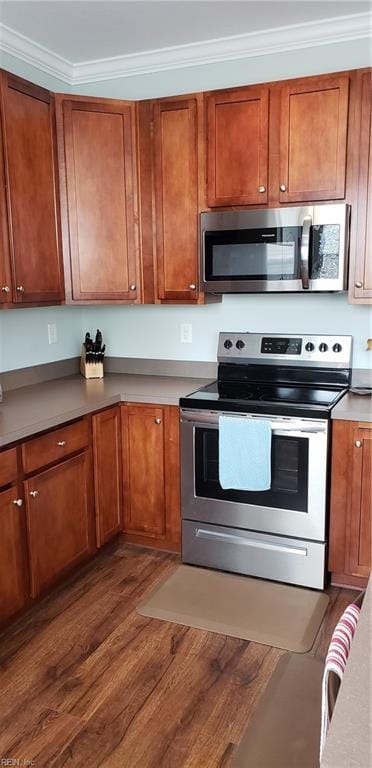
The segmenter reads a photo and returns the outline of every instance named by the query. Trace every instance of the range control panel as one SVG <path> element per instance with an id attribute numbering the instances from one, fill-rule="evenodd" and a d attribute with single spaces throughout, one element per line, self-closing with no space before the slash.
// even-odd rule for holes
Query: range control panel
<path id="1" fill-rule="evenodd" d="M 271 337 L 263 337 L 261 344 L 261 353 L 266 354 L 289 354 L 300 355 L 302 350 L 302 338 Z"/>
<path id="2" fill-rule="evenodd" d="M 269 364 L 273 365 L 282 362 L 286 365 L 300 365 L 320 367 L 350 368 L 352 356 L 352 336 L 309 335 L 263 334 L 244 332 L 221 332 L 219 336 L 218 355 L 218 362 L 233 362 Z"/>

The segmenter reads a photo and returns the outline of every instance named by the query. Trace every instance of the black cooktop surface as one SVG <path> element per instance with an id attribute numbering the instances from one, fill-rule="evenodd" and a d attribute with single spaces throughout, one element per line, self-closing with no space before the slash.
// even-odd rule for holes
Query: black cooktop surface
<path id="1" fill-rule="evenodd" d="M 315 386 L 294 386 L 283 384 L 273 384 L 262 382 L 220 382 L 216 381 L 179 400 L 181 407 L 217 410 L 270 413 L 284 415 L 298 415 L 310 417 L 329 417 L 333 406 L 341 399 L 346 392 L 346 388 L 329 387 L 323 388 Z"/>

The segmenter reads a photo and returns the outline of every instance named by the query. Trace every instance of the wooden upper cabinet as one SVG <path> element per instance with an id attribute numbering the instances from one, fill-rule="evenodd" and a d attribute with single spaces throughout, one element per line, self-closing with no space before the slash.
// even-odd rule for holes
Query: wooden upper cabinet
<path id="1" fill-rule="evenodd" d="M 209 207 L 239 205 L 256 205 L 268 203 L 268 153 L 269 131 L 269 87 L 253 86 L 248 88 L 211 93 L 207 97 L 207 142 L 208 164 L 207 177 L 208 203 Z"/>
<path id="2" fill-rule="evenodd" d="M 200 97 L 184 98 L 157 101 L 154 105 L 154 153 L 155 187 L 157 299 L 168 300 L 192 301 L 198 299 L 198 219 L 199 123 L 201 119 L 202 102 Z"/>
<path id="3" fill-rule="evenodd" d="M 121 433 L 120 406 L 116 406 L 93 415 L 92 422 L 93 428 L 94 476 L 97 544 L 99 548 L 108 541 L 122 529 L 121 498 Z"/>
<path id="4" fill-rule="evenodd" d="M 6 186 L 4 160 L 2 130 L 0 121 L 0 306 L 12 302 L 13 295 L 9 243 L 9 234 L 6 201 Z"/>
<path id="5" fill-rule="evenodd" d="M 0 543 L 0 625 L 17 612 L 22 609 L 26 601 L 27 593 L 27 564 L 24 511 L 16 487 L 0 493 L 0 526 L 1 530 Z"/>
<path id="6" fill-rule="evenodd" d="M 344 75 L 327 78 L 309 78 L 282 86 L 281 90 L 279 199 L 281 203 L 302 202 L 343 199 L 345 197 L 347 136 L 349 92 L 349 77 Z"/>
<path id="7" fill-rule="evenodd" d="M 139 302 L 141 295 L 136 227 L 137 223 L 137 204 L 134 105 L 112 100 L 101 101 L 59 96 L 57 100 L 63 234 L 66 286 L 66 297 L 69 302 Z"/>
<path id="8" fill-rule="evenodd" d="M 350 297 L 353 302 L 370 303 L 372 299 L 372 136 L 372 71 L 362 73 L 360 87 L 361 85 L 359 104 L 360 108 L 359 117 L 358 145 L 359 149 L 358 166 L 356 173 L 357 185 L 356 230 L 355 261 L 351 266 L 351 274 Z"/>
<path id="9" fill-rule="evenodd" d="M 10 244 L 14 285 L 13 300 L 17 303 L 60 302 L 63 298 L 63 282 L 60 253 L 59 207 L 56 176 L 56 146 L 54 96 L 47 91 L 7 73 L 1 72 L 1 92 L 5 158 L 5 173 L 9 222 Z"/>

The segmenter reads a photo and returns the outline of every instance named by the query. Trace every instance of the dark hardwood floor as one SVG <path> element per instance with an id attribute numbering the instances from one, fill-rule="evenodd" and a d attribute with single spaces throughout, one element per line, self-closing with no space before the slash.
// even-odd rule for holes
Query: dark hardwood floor
<path id="1" fill-rule="evenodd" d="M 177 556 L 118 543 L 109 547 L 61 587 L 0 636 L 0 758 L 34 760 L 36 768 L 69 766 L 87 768 L 228 768 L 235 749 L 283 651 L 261 645 L 139 616 L 134 609 L 140 598 L 177 566 Z M 330 587 L 330 606 L 311 653 L 322 658 L 337 620 L 355 592 Z"/>

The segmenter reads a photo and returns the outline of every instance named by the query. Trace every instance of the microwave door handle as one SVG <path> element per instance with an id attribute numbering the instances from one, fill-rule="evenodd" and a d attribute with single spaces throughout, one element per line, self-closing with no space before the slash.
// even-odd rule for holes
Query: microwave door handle
<path id="1" fill-rule="evenodd" d="M 310 249 L 310 231 L 312 224 L 312 218 L 310 215 L 306 215 L 303 220 L 300 253 L 300 273 L 303 290 L 309 290 L 309 271 Z"/>

